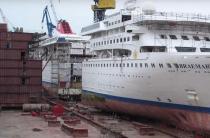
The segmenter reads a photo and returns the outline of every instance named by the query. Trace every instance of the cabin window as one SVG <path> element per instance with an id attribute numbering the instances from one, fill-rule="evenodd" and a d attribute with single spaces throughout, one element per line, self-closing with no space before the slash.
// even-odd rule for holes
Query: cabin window
<path id="1" fill-rule="evenodd" d="M 184 40 L 189 40 L 188 36 L 182 36 L 180 37 Z"/>
<path id="2" fill-rule="evenodd" d="M 203 52 L 210 52 L 210 48 L 200 48 L 200 51 Z"/>
<path id="3" fill-rule="evenodd" d="M 133 63 L 131 63 L 131 67 L 133 67 Z"/>
<path id="4" fill-rule="evenodd" d="M 120 38 L 120 42 L 124 41 L 122 40 L 124 39 Z"/>
<path id="5" fill-rule="evenodd" d="M 208 37 L 204 37 L 205 42 L 206 41 L 210 41 L 210 38 Z"/>
<path id="6" fill-rule="evenodd" d="M 110 40 L 110 44 L 112 44 L 112 40 Z"/>
<path id="7" fill-rule="evenodd" d="M 139 41 L 139 35 L 134 35 L 133 37 L 132 35 L 132 40 L 135 41 Z"/>
<path id="8" fill-rule="evenodd" d="M 115 39 L 114 38 L 113 43 L 115 43 Z"/>
<path id="9" fill-rule="evenodd" d="M 139 65 L 142 69 L 142 63 L 141 63 Z"/>
<path id="10" fill-rule="evenodd" d="M 135 63 L 135 67 L 138 67 L 138 65 L 139 64 Z"/>
<path id="11" fill-rule="evenodd" d="M 129 67 L 129 63 L 127 63 L 127 67 Z"/>
<path id="12" fill-rule="evenodd" d="M 148 68 L 148 64 L 146 62 L 145 64 L 145 68 Z"/>
<path id="13" fill-rule="evenodd" d="M 116 42 L 119 43 L 119 39 L 117 39 Z"/>
<path id="14" fill-rule="evenodd" d="M 126 38 L 124 38 L 124 42 L 126 42 Z"/>
<path id="15" fill-rule="evenodd" d="M 177 39 L 177 36 L 175 35 L 169 35 L 170 39 L 174 39 L 173 40 Z"/>
<path id="16" fill-rule="evenodd" d="M 160 36 L 161 39 L 167 39 L 167 36 L 162 34 Z"/>
<path id="17" fill-rule="evenodd" d="M 104 45 L 106 45 L 106 41 L 104 41 Z"/>
<path id="18" fill-rule="evenodd" d="M 200 41 L 200 38 L 197 36 L 193 36 L 193 39 L 196 41 Z"/>
<path id="19" fill-rule="evenodd" d="M 130 41 L 130 37 L 127 37 L 127 41 Z"/>
<path id="20" fill-rule="evenodd" d="M 196 50 L 196 48 L 194 47 L 175 47 L 178 53 L 179 52 L 195 52 Z"/>
<path id="21" fill-rule="evenodd" d="M 166 46 L 143 46 L 140 48 L 140 52 L 166 52 L 167 50 Z"/>
<path id="22" fill-rule="evenodd" d="M 153 63 L 151 64 L 152 68 L 155 68 L 155 64 Z"/>
<path id="23" fill-rule="evenodd" d="M 131 15 L 122 15 L 122 22 L 126 21 L 131 20 Z"/>

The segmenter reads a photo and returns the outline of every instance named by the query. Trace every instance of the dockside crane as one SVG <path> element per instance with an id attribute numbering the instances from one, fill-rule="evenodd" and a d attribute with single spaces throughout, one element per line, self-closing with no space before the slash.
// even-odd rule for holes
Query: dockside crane
<path id="1" fill-rule="evenodd" d="M 43 12 L 43 16 L 42 21 L 43 24 L 46 18 L 46 23 L 48 31 L 49 38 L 50 37 L 52 37 L 53 33 L 53 31 L 56 27 L 52 22 L 48 9 L 48 6 L 46 6 Z"/>
<path id="2" fill-rule="evenodd" d="M 56 26 L 53 24 L 51 19 L 49 11 L 46 5 L 46 9 L 45 7 L 43 14 L 42 23 L 44 22 L 44 19 L 46 19 L 46 22 L 48 30 L 48 34 L 51 38 L 53 34 L 53 30 L 56 29 L 59 34 L 74 34 L 68 22 L 62 19 L 58 19 L 55 8 L 54 3 L 53 5 L 53 0 L 50 0 L 50 6 L 52 10 L 56 24 Z"/>
<path id="3" fill-rule="evenodd" d="M 13 30 L 13 31 L 17 31 L 18 28 L 14 27 L 12 24 L 7 18 L 4 13 L 2 9 L 0 7 L 0 14 L 2 18 L 3 22 L 4 23 L 11 26 Z"/>
<path id="4" fill-rule="evenodd" d="M 96 22 L 104 20 L 105 16 L 105 13 L 107 9 L 115 9 L 116 5 L 115 7 L 116 3 L 116 0 L 94 0 L 95 4 L 93 6 L 92 4 L 92 9 L 94 13 L 94 22 Z"/>

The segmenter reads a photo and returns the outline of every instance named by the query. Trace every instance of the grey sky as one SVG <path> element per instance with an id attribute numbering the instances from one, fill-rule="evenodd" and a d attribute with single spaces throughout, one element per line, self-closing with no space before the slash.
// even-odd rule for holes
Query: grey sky
<path id="1" fill-rule="evenodd" d="M 24 27 L 24 30 L 30 32 L 37 31 L 42 32 L 47 30 L 42 30 L 42 26 L 41 22 L 43 9 L 48 3 L 49 5 L 49 0 L 0 0 L 0 7 L 3 11 L 6 16 L 14 26 L 20 26 Z M 94 0 L 53 0 L 57 14 L 59 18 L 65 19 L 69 22 L 72 27 L 73 31 L 80 34 L 81 27 L 87 25 L 91 24 L 93 19 L 93 15 L 92 11 L 90 7 Z M 159 11 L 188 12 L 210 14 L 210 10 L 209 6 L 210 4 L 210 0 L 149 0 L 153 2 L 157 10 Z M 117 0 L 117 9 L 108 11 L 107 14 L 118 11 L 118 10 L 123 8 L 125 0 Z M 141 6 L 147 0 L 138 0 L 138 5 Z M 51 12 L 51 16 L 54 22 L 53 14 Z M 0 17 L 0 23 L 2 20 Z"/>

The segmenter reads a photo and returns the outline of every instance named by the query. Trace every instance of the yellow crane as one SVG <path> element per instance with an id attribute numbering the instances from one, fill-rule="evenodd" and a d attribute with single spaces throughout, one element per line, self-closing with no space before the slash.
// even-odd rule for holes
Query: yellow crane
<path id="1" fill-rule="evenodd" d="M 94 22 L 96 22 L 104 20 L 105 16 L 105 13 L 107 9 L 115 9 L 116 5 L 115 7 L 116 3 L 116 0 L 94 0 L 95 4 L 93 6 L 92 4 L 92 9 L 94 13 Z"/>

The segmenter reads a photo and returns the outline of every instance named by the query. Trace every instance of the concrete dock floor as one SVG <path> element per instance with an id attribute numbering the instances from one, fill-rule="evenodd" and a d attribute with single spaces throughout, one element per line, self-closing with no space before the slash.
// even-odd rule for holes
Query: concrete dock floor
<path id="1" fill-rule="evenodd" d="M 34 117 L 30 115 L 26 116 L 22 116 L 21 113 L 23 112 L 19 111 L 3 111 L 1 112 L 0 113 L 0 138 L 70 138 L 73 136 L 70 136 L 63 132 L 60 127 L 48 127 L 48 124 L 43 118 L 39 117 Z M 118 127 L 114 126 L 117 128 L 122 130 L 124 129 L 123 133 L 130 138 L 171 138 L 171 137 L 161 133 L 157 132 L 156 135 L 152 136 L 142 136 L 137 133 L 137 131 L 132 129 L 132 128 L 133 127 L 128 124 L 120 123 L 121 126 Z M 82 121 L 81 126 L 88 128 L 88 137 L 91 138 L 114 138 L 114 136 L 109 135 L 105 134 L 101 134 L 102 132 L 96 128 L 92 126 L 86 122 Z M 112 121 L 111 124 L 113 123 Z"/>

